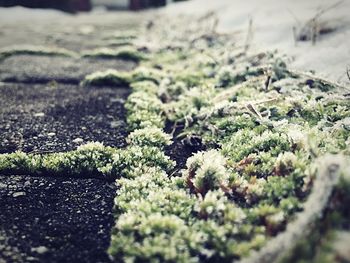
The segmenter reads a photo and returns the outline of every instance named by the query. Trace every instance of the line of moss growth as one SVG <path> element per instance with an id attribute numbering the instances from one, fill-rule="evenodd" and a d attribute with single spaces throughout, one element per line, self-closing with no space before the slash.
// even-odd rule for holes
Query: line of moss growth
<path id="1" fill-rule="evenodd" d="M 125 174 L 132 167 L 140 165 L 150 165 L 156 163 L 161 167 L 168 171 L 173 168 L 173 163 L 150 142 L 156 139 L 144 137 L 138 140 L 134 137 L 129 140 L 135 140 L 139 143 L 132 144 L 126 149 L 117 149 L 106 146 L 100 143 L 90 143 L 80 146 L 76 150 L 68 152 L 47 154 L 30 154 L 19 152 L 0 155 L 0 172 L 2 175 L 25 174 L 40 176 L 52 176 L 91 177 L 104 178 L 107 180 L 112 180 Z M 142 139 L 147 141 L 147 145 L 140 146 Z"/>
<path id="2" fill-rule="evenodd" d="M 87 51 L 82 54 L 82 57 L 93 58 L 114 59 L 118 59 L 132 61 L 137 63 L 143 60 L 146 60 L 146 56 L 138 50 L 130 48 L 117 49 L 103 48 L 99 48 L 101 49 L 90 50 L 92 51 Z"/>
<path id="3" fill-rule="evenodd" d="M 124 72 L 116 70 L 110 69 L 103 71 L 96 72 L 91 74 L 87 75 L 81 83 L 82 86 L 110 86 L 119 87 L 124 86 L 124 87 L 136 82 L 149 81 L 156 83 L 160 82 L 162 77 L 159 71 L 154 69 L 149 69 L 142 67 L 138 67 L 130 72 Z"/>
<path id="4" fill-rule="evenodd" d="M 67 50 L 63 48 L 50 47 L 38 46 L 14 46 L 12 47 L 4 48 L 0 50 L 0 61 L 1 61 L 9 57 L 16 55 L 32 55 L 47 56 L 51 56 L 72 57 L 78 57 L 78 55 L 74 52 Z"/>
<path id="5" fill-rule="evenodd" d="M 170 178 L 158 167 L 142 167 L 134 172 L 132 178 L 124 178 L 116 181 L 121 190 L 117 195 L 115 203 L 117 221 L 112 236 L 112 242 L 109 252 L 118 260 L 136 262 L 151 261 L 158 262 L 203 262 L 230 261 L 245 258 L 254 250 L 260 249 L 277 234 L 283 232 L 287 224 L 292 221 L 296 212 L 301 211 L 310 191 L 315 173 L 313 161 L 314 157 L 328 152 L 348 154 L 349 134 L 342 122 L 348 118 L 349 107 L 342 104 L 327 106 L 326 100 L 335 94 L 326 94 L 322 87 L 306 87 L 303 79 L 289 75 L 285 66 L 276 56 L 268 56 L 266 60 L 272 62 L 271 83 L 264 85 L 264 71 L 250 71 L 246 69 L 229 73 L 233 79 L 223 84 L 223 80 L 215 75 L 228 60 L 215 63 L 208 62 L 206 55 L 190 55 L 164 63 L 166 50 L 154 55 L 149 65 L 157 68 L 163 72 L 160 82 L 133 83 L 134 91 L 127 102 L 130 130 L 146 127 L 164 128 L 164 119 L 173 121 L 174 129 L 182 127 L 181 137 L 186 144 L 193 137 L 201 138 L 211 149 L 196 154 L 187 161 L 187 169 Z M 198 79 L 189 81 L 176 76 L 187 70 L 193 70 Z M 309 107 L 310 113 L 313 105 L 318 105 L 314 110 L 318 116 L 304 114 Z M 234 78 L 238 71 L 245 78 L 240 80 Z M 331 131 L 334 138 L 325 139 L 326 134 Z M 245 62 L 256 66 L 257 60 Z M 216 53 L 217 46 L 209 51 Z"/>

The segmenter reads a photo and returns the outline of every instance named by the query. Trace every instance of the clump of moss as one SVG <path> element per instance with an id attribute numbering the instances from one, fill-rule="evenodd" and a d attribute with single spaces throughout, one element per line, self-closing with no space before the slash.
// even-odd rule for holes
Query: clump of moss
<path id="1" fill-rule="evenodd" d="M 163 108 L 162 103 L 156 95 L 149 92 L 141 91 L 136 91 L 129 96 L 126 102 L 125 107 L 128 111 L 127 115 L 127 120 L 130 130 L 139 129 L 150 127 L 164 128 L 164 124 L 165 118 L 163 114 Z"/>
<path id="2" fill-rule="evenodd" d="M 132 82 L 150 81 L 156 83 L 154 84 L 159 84 L 164 76 L 164 72 L 163 72 L 160 70 L 152 68 L 148 68 L 141 66 L 139 67 L 138 67 L 133 71 L 131 72 L 131 76 Z"/>
<path id="3" fill-rule="evenodd" d="M 38 46 L 14 46 L 12 47 L 4 48 L 0 50 L 0 61 L 5 59 L 11 56 L 18 55 L 32 55 L 47 56 L 51 56 L 72 57 L 77 57 L 76 53 L 63 48 L 50 47 Z"/>
<path id="4" fill-rule="evenodd" d="M 215 92 L 212 87 L 194 87 L 187 90 L 182 94 L 178 97 L 178 99 L 166 105 L 167 110 L 168 114 L 168 118 L 173 121 L 182 121 L 188 118 L 190 119 L 199 114 L 200 111 L 207 107 L 211 106 L 211 102 L 210 98 L 214 96 Z"/>
<path id="5" fill-rule="evenodd" d="M 123 72 L 111 69 L 105 71 L 101 71 L 97 72 L 87 75 L 81 83 L 82 86 L 114 86 L 118 87 L 123 86 L 128 86 L 132 83 L 147 81 L 150 81 L 155 83 L 159 83 L 161 76 L 159 72 L 155 70 L 150 70 L 140 67 L 139 67 L 134 70 L 130 72 Z"/>
<path id="6" fill-rule="evenodd" d="M 185 172 L 187 183 L 191 189 L 197 193 L 200 193 L 203 197 L 210 190 L 214 190 L 227 185 L 228 181 L 228 173 L 225 167 L 226 163 L 225 159 L 217 150 L 211 150 L 207 152 L 200 152 L 189 158 L 186 163 L 187 169 Z"/>
<path id="7" fill-rule="evenodd" d="M 251 130 L 241 130 L 234 134 L 223 146 L 223 153 L 230 158 L 235 161 L 239 161 L 251 153 L 268 152 L 275 156 L 284 151 L 290 150 L 292 146 L 292 142 L 291 141 L 286 134 L 281 133 L 277 132 L 265 131 L 260 134 L 255 132 Z"/>
<path id="8" fill-rule="evenodd" d="M 130 74 L 128 73 L 122 72 L 115 70 L 110 69 L 105 71 L 97 72 L 91 74 L 86 76 L 82 82 L 81 85 L 86 86 L 111 86 L 124 87 L 129 85 L 131 80 Z"/>
<path id="9" fill-rule="evenodd" d="M 144 80 L 146 81 L 141 81 L 135 82 L 130 85 L 134 93 L 135 92 L 139 91 L 145 92 L 151 94 L 157 94 L 158 92 L 158 85 L 153 82 L 154 81 Z"/>
<path id="10" fill-rule="evenodd" d="M 248 65 L 246 68 L 240 69 L 235 69 L 230 66 L 224 66 L 218 71 L 217 75 L 217 79 L 216 86 L 222 88 L 226 88 L 246 81 L 250 78 L 258 76 L 265 74 L 264 73 L 263 69 L 262 69 L 258 67 L 253 67 L 249 68 Z"/>
<path id="11" fill-rule="evenodd" d="M 64 175 L 75 176 L 86 175 L 84 176 L 101 175 L 100 169 L 107 165 L 118 154 L 118 150 L 114 149 L 110 147 L 106 147 L 99 143 L 88 143 L 88 144 L 80 146 L 74 151 L 62 153 L 55 153 L 44 155 L 39 155 L 27 154 L 22 152 L 18 152 L 0 155 L 0 172 L 3 174 L 9 174 L 13 173 L 18 174 L 55 175 L 60 176 Z"/>
<path id="12" fill-rule="evenodd" d="M 118 49 L 101 48 L 95 50 L 84 52 L 82 55 L 82 57 L 94 58 L 113 59 L 129 60 L 130 61 L 139 62 L 146 59 L 146 56 L 142 53 L 138 51 L 135 49 L 128 48 Z"/>
<path id="13" fill-rule="evenodd" d="M 49 176 L 51 175 L 58 176 L 67 176 L 78 177 L 82 176 L 89 177 L 93 176 L 105 178 L 109 180 L 115 178 L 122 176 L 127 176 L 131 168 L 146 165 L 157 165 L 166 171 L 169 171 L 174 168 L 174 162 L 159 149 L 153 146 L 130 146 L 125 149 L 116 149 L 111 147 L 107 147 L 100 143 L 95 142 L 79 146 L 75 151 L 42 155 L 27 154 L 22 152 L 18 152 L 0 155 L 0 174 L 25 174 Z"/>
<path id="14" fill-rule="evenodd" d="M 172 143 L 171 138 L 171 136 L 165 133 L 160 129 L 155 127 L 149 127 L 147 128 L 139 129 L 132 132 L 130 134 L 127 139 L 128 144 L 130 145 L 147 146 L 154 146 L 159 148 L 163 148 L 164 146 L 169 145 Z"/>

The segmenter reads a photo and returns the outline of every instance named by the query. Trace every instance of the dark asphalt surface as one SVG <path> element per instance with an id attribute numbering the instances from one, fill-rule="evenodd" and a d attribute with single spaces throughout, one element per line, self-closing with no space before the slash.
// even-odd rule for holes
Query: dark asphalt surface
<path id="1" fill-rule="evenodd" d="M 102 180 L 88 179 L 71 180 L 67 178 L 50 178 L 23 176 L 0 176 L 0 262 L 110 262 L 106 251 L 109 245 L 110 232 L 113 222 L 112 207 L 116 189 L 113 183 L 106 183 Z"/>
<path id="2" fill-rule="evenodd" d="M 30 85 L 19 83 L 1 85 L 0 106 L 0 153 L 12 152 L 19 150 L 26 152 L 52 152 L 74 150 L 78 145 L 92 141 L 98 141 L 110 146 L 119 147 L 125 146 L 126 126 L 124 109 L 123 104 L 129 92 L 129 88 L 86 88 L 73 85 L 68 85 L 57 83 L 45 85 L 41 84 Z"/>
<path id="3" fill-rule="evenodd" d="M 0 61 L 0 153 L 7 153 L 19 150 L 34 153 L 56 152 L 74 150 L 78 145 L 91 141 L 98 141 L 114 147 L 125 147 L 126 128 L 124 102 L 130 92 L 127 87 L 117 89 L 109 87 L 88 88 L 80 87 L 79 82 L 88 74 L 105 69 L 130 70 L 137 65 L 127 61 L 27 55 L 15 55 Z M 69 178 L 64 174 L 60 177 L 39 177 L 23 175 L 0 175 L 0 262 L 110 262 L 106 252 L 110 241 L 110 232 L 114 221 L 112 210 L 116 190 L 113 183 L 91 178 Z M 95 13 L 76 16 L 55 13 L 53 16 L 42 13 L 27 13 L 22 11 L 21 16 L 5 21 L 0 17 L 0 48 L 22 45 L 43 46 L 64 48 L 76 52 L 82 52 L 107 45 L 107 39 L 113 39 L 114 35 L 136 28 L 145 17 L 125 12 L 117 13 Z"/>

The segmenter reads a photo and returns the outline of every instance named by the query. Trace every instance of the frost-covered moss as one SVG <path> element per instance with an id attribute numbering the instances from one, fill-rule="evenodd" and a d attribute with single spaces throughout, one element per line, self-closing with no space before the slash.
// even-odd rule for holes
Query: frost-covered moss
<path id="1" fill-rule="evenodd" d="M 132 92 L 125 104 L 130 134 L 127 139 L 129 145 L 124 149 L 115 149 L 98 144 L 84 146 L 72 152 L 46 155 L 31 155 L 17 152 L 9 155 L 0 155 L 0 170 L 5 173 L 18 172 L 82 175 L 93 174 L 103 177 L 116 179 L 118 190 L 115 197 L 114 214 L 116 221 L 112 231 L 111 244 L 108 251 L 117 261 L 134 262 L 229 262 L 246 259 L 250 262 L 273 262 L 266 259 L 274 258 L 296 242 L 294 237 L 301 237 L 324 211 L 329 195 L 334 191 L 335 198 L 333 204 L 342 212 L 334 215 L 342 230 L 348 230 L 345 222 L 348 212 L 342 202 L 347 204 L 348 177 L 341 177 L 341 186 L 333 190 L 336 175 L 332 173 L 334 166 L 328 166 L 324 175 L 315 159 L 327 153 L 350 155 L 349 104 L 345 96 L 329 83 L 317 80 L 313 81 L 288 70 L 284 60 L 273 54 L 265 53 L 248 56 L 237 47 L 233 52 L 230 40 L 221 35 L 210 36 L 207 26 L 198 31 L 187 26 L 182 35 L 171 34 L 163 29 L 148 30 L 146 42 L 151 42 L 149 60 L 140 60 L 141 66 L 126 74 L 111 70 L 87 76 L 84 85 L 120 85 L 132 87 Z M 187 160 L 186 166 L 182 171 L 174 170 L 176 164 L 164 152 L 164 146 L 171 144 L 172 137 L 164 132 L 166 121 L 176 136 L 176 144 L 184 143 L 186 147 L 193 142 L 205 144 L 206 151 L 196 153 Z M 94 55 L 114 56 L 105 50 Z M 199 37 L 192 41 L 187 41 L 194 35 Z"/>
<path id="2" fill-rule="evenodd" d="M 146 59 L 146 56 L 142 53 L 136 50 L 137 49 L 127 48 L 119 49 L 99 48 L 101 49 L 90 50 L 92 51 L 87 51 L 82 54 L 82 57 L 96 58 L 111 59 L 116 59 L 127 60 L 137 62 L 139 62 Z"/>
<path id="3" fill-rule="evenodd" d="M 150 70 L 140 67 L 139 67 L 134 70 L 130 72 L 123 72 L 116 70 L 111 69 L 104 71 L 97 72 L 87 75 L 81 83 L 82 86 L 129 86 L 131 83 L 145 81 L 151 81 L 157 83 L 160 81 L 161 77 L 160 73 L 155 70 Z"/>
<path id="4" fill-rule="evenodd" d="M 38 46 L 12 46 L 14 47 L 9 47 L 1 49 L 0 50 L 0 61 L 11 56 L 16 55 L 37 55 L 54 56 L 71 57 L 75 57 L 79 56 L 76 53 L 63 48 L 52 47 Z"/>
<path id="5" fill-rule="evenodd" d="M 210 98 L 214 96 L 215 92 L 213 88 L 207 87 L 194 87 L 187 90 L 179 96 L 178 100 L 177 100 L 166 105 L 166 109 L 168 114 L 168 118 L 173 121 L 182 121 L 187 119 L 191 119 L 192 117 L 197 115 L 202 109 L 207 107 L 211 105 Z"/>
<path id="6" fill-rule="evenodd" d="M 160 70 L 153 68 L 148 68 L 141 66 L 139 67 L 138 67 L 133 71 L 131 73 L 132 82 L 150 81 L 156 83 L 154 84 L 159 84 L 162 79 L 164 76 L 164 72 L 163 72 Z"/>
<path id="7" fill-rule="evenodd" d="M 3 174 L 34 174 L 47 176 L 48 175 L 55 175 L 64 176 L 68 175 L 73 176 L 88 176 L 101 174 L 100 170 L 108 164 L 115 156 L 119 154 L 117 150 L 110 147 L 106 147 L 99 143 L 90 143 L 78 147 L 76 151 L 61 153 L 56 153 L 44 155 L 39 155 L 27 154 L 22 152 L 18 152 L 0 155 L 0 172 Z M 120 170 L 119 166 L 117 170 Z"/>
<path id="8" fill-rule="evenodd" d="M 97 72 L 87 75 L 84 79 L 81 84 L 83 86 L 115 86 L 119 87 L 120 86 L 124 87 L 129 85 L 131 80 L 130 79 L 130 74 L 111 69 L 105 71 Z"/>
<path id="9" fill-rule="evenodd" d="M 292 143 L 286 134 L 276 132 L 266 131 L 260 134 L 255 132 L 251 130 L 241 130 L 234 134 L 228 141 L 224 143 L 223 148 L 223 153 L 231 159 L 235 161 L 239 161 L 250 154 L 254 153 L 265 152 L 269 152 L 272 156 L 276 156 L 281 152 L 290 150 L 292 147 Z"/>
<path id="10" fill-rule="evenodd" d="M 131 146 L 126 149 L 117 149 L 110 147 L 104 146 L 100 143 L 89 143 L 78 147 L 75 151 L 42 155 L 27 154 L 22 152 L 18 152 L 0 155 L 0 174 L 31 174 L 47 176 L 53 175 L 58 176 L 83 176 L 87 177 L 94 176 L 110 179 L 116 178 L 122 176 L 128 176 L 134 167 L 141 167 L 145 165 L 156 165 L 169 172 L 174 166 L 174 162 L 168 157 L 158 148 L 150 146 Z"/>
<path id="11" fill-rule="evenodd" d="M 211 150 L 207 152 L 200 152 L 189 158 L 186 163 L 187 169 L 185 172 L 185 174 L 188 186 L 197 193 L 200 193 L 203 197 L 210 190 L 214 190 L 221 187 L 225 187 L 228 183 L 228 172 L 226 168 L 226 160 L 219 152 L 214 150 Z"/>
<path id="12" fill-rule="evenodd" d="M 125 107 L 127 110 L 127 120 L 130 130 L 152 127 L 163 128 L 164 126 L 165 116 L 161 113 L 163 113 L 163 109 L 162 103 L 158 97 L 154 94 L 149 92 L 141 91 L 136 91 L 129 96 L 126 102 Z"/>
<path id="13" fill-rule="evenodd" d="M 132 132 L 130 134 L 127 139 L 127 142 L 132 145 L 145 146 L 154 146 L 159 148 L 163 148 L 163 147 L 171 144 L 172 143 L 171 138 L 171 136 L 165 133 L 160 129 L 155 127 L 148 127 L 150 128 L 139 129 Z"/>
<path id="14" fill-rule="evenodd" d="M 133 92 L 140 91 L 141 91 L 152 94 L 157 94 L 158 92 L 158 87 L 154 82 L 147 80 L 143 81 L 141 81 L 135 82 L 131 84 L 131 89 L 132 87 Z"/>

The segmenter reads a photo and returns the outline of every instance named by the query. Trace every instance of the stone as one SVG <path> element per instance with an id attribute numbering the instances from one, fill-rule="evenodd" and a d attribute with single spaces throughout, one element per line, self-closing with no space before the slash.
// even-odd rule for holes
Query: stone
<path id="1" fill-rule="evenodd" d="M 26 192 L 22 191 L 18 192 L 15 192 L 11 195 L 16 198 L 16 197 L 25 196 L 26 194 Z"/>
<path id="2" fill-rule="evenodd" d="M 46 247 L 44 246 L 41 246 L 37 247 L 31 248 L 31 251 L 34 252 L 38 253 L 39 254 L 43 254 L 49 251 L 50 250 Z"/>

